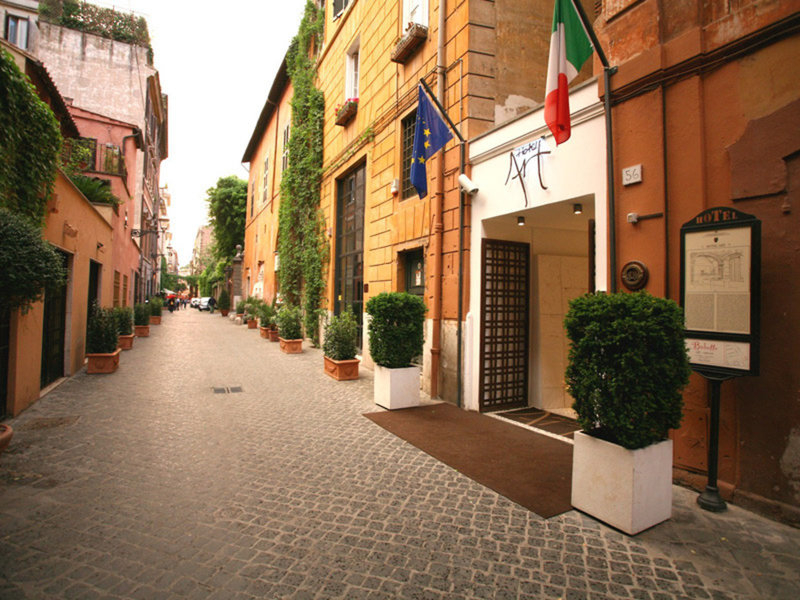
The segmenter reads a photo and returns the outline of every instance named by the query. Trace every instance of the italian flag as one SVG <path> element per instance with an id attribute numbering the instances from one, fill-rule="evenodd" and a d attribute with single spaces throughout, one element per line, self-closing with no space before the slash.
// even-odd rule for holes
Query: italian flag
<path id="1" fill-rule="evenodd" d="M 591 56 L 593 49 L 589 38 L 572 0 L 555 0 L 546 86 L 545 109 L 545 121 L 553 134 L 557 145 L 569 140 L 570 132 L 569 83 L 575 78 L 586 60 Z"/>

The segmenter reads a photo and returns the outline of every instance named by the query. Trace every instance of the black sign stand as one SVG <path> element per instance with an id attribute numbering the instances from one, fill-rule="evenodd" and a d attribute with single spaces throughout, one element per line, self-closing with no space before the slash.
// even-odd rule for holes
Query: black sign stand
<path id="1" fill-rule="evenodd" d="M 708 472 L 706 489 L 697 497 L 697 502 L 703 509 L 713 512 L 723 512 L 727 507 L 725 501 L 721 498 L 717 484 L 718 472 L 718 460 L 720 413 L 720 390 L 722 382 L 733 377 L 704 375 L 710 384 L 711 407 L 710 436 L 708 451 Z"/>

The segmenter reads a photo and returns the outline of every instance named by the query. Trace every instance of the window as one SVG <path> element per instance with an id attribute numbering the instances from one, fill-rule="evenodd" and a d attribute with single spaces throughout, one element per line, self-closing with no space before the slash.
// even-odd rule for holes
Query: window
<path id="1" fill-rule="evenodd" d="M 283 145 L 282 164 L 281 168 L 282 172 L 288 168 L 289 156 L 290 125 L 287 123 L 284 129 L 283 136 Z"/>
<path id="2" fill-rule="evenodd" d="M 120 306 L 120 273 L 115 270 L 114 273 L 113 303 L 113 306 L 116 307 Z"/>
<path id="3" fill-rule="evenodd" d="M 6 18 L 6 39 L 11 43 L 23 49 L 27 49 L 28 45 L 28 32 L 29 22 L 27 18 L 17 16 L 8 14 Z"/>
<path id="4" fill-rule="evenodd" d="M 122 296 L 122 306 L 128 306 L 128 284 L 129 280 L 128 275 L 123 275 Z"/>
<path id="5" fill-rule="evenodd" d="M 410 173 L 412 161 L 413 148 L 413 144 L 416 122 L 416 110 L 402 120 L 401 125 L 401 134 L 402 138 L 401 142 L 402 154 L 402 193 L 401 198 L 405 199 L 418 194 L 410 180 Z"/>
<path id="6" fill-rule="evenodd" d="M 403 0 L 403 16 L 402 27 L 404 32 L 408 29 L 410 24 L 413 23 L 420 24 L 426 26 L 428 25 L 428 0 Z"/>
<path id="7" fill-rule="evenodd" d="M 333 15 L 333 19 L 337 19 L 343 13 L 345 8 L 350 4 L 350 0 L 333 0 L 333 9 L 332 13 Z"/>
<path id="8" fill-rule="evenodd" d="M 347 53 L 346 74 L 346 94 L 345 99 L 359 98 L 359 71 L 360 43 L 357 38 L 350 48 Z"/>
<path id="9" fill-rule="evenodd" d="M 269 170 L 269 155 L 265 155 L 263 170 L 262 187 L 262 205 L 267 203 L 269 194 L 269 186 L 268 182 Z"/>
<path id="10" fill-rule="evenodd" d="M 255 194 L 255 180 L 249 182 L 248 187 L 248 197 L 250 204 L 250 217 L 252 218 L 254 214 Z"/>

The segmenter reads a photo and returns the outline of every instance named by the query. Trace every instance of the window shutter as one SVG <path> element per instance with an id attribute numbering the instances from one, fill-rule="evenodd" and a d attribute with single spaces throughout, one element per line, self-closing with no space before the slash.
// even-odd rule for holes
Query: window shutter
<path id="1" fill-rule="evenodd" d="M 333 15 L 335 16 L 337 15 L 343 10 L 344 6 L 345 0 L 333 0 Z"/>

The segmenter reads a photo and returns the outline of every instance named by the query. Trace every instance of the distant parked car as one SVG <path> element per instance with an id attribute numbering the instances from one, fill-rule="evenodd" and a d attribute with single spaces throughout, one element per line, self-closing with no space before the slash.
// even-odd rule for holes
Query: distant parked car
<path id="1" fill-rule="evenodd" d="M 192 297 L 190 301 L 190 306 L 196 308 L 199 306 L 200 298 L 198 297 Z"/>
<path id="2" fill-rule="evenodd" d="M 202 311 L 205 310 L 210 310 L 209 302 L 210 298 L 211 297 L 203 297 L 199 299 L 198 309 Z"/>

